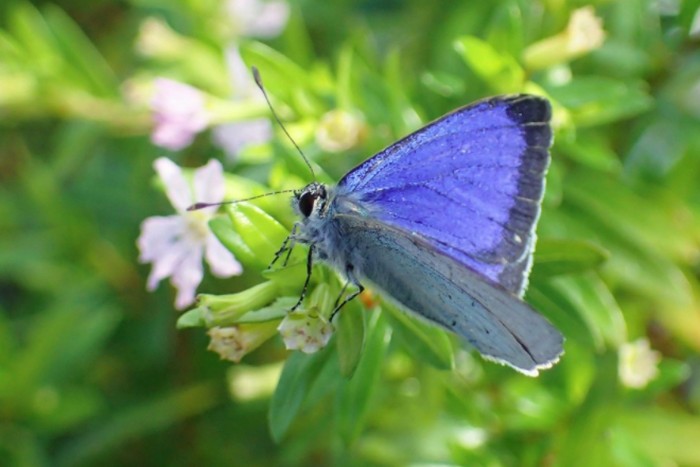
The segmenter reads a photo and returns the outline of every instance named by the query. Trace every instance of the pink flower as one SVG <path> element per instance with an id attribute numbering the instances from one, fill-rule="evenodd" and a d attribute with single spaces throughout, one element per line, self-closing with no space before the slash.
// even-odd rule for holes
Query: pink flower
<path id="1" fill-rule="evenodd" d="M 286 2 L 278 0 L 260 1 L 262 0 L 228 0 L 226 3 L 226 8 L 233 24 L 235 32 L 238 36 L 255 37 L 274 37 L 280 34 L 286 25 L 289 15 L 289 7 Z"/>
<path id="2" fill-rule="evenodd" d="M 218 240 L 208 228 L 208 222 L 216 211 L 215 207 L 202 209 L 191 212 L 186 211 L 187 207 L 196 202 L 219 202 L 223 200 L 225 189 L 222 165 L 214 159 L 194 172 L 192 187 L 185 178 L 180 168 L 167 158 L 159 158 L 154 162 L 154 167 L 165 186 L 167 196 L 179 214 L 171 216 L 157 216 L 148 218 L 141 224 L 141 234 L 137 242 L 140 252 L 139 261 L 153 264 L 147 283 L 148 290 L 153 291 L 162 279 L 170 276 L 172 284 L 178 289 L 175 305 L 179 310 L 194 302 L 195 292 L 203 277 L 202 257 L 206 258 L 213 274 L 219 277 L 227 277 L 242 273 L 241 266 L 234 257 Z"/>
<path id="3" fill-rule="evenodd" d="M 205 108 L 204 96 L 199 90 L 186 84 L 165 78 L 160 78 L 155 81 L 155 90 L 151 103 L 155 127 L 151 135 L 151 141 L 156 145 L 172 150 L 179 150 L 189 145 L 197 134 L 206 128 L 209 120 Z"/>

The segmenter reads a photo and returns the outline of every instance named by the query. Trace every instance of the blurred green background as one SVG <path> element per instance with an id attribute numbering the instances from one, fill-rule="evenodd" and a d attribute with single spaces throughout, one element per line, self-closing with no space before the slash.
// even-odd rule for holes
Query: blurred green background
<path id="1" fill-rule="evenodd" d="M 0 466 L 155 465 L 700 465 L 700 3 L 680 0 L 570 1 L 279 1 L 268 11 L 256 1 L 192 0 L 72 0 L 36 2 L 5 0 L 0 4 Z M 278 110 L 302 149 L 331 181 L 387 144 L 456 107 L 490 95 L 517 91 L 548 95 L 554 104 L 555 143 L 528 300 L 566 335 L 566 354 L 558 365 L 534 379 L 484 361 L 445 335 L 368 301 L 349 309 L 360 331 L 311 356 L 287 352 L 276 336 L 235 365 L 206 350 L 209 341 L 203 329 L 177 330 L 173 288 L 164 281 L 153 294 L 145 290 L 150 266 L 139 264 L 136 243 L 144 218 L 173 213 L 152 168 L 155 159 L 165 155 L 184 167 L 200 167 L 212 158 L 223 161 L 231 196 L 302 186 L 311 178 L 298 155 L 276 127 L 271 138 L 232 152 L 211 136 L 221 124 L 270 117 L 258 98 L 238 85 L 226 52 L 238 48 L 246 66 L 257 65 Z M 157 147 L 148 138 L 153 126 L 149 98 L 157 76 L 186 82 L 208 95 L 210 123 L 190 144 L 176 152 Z M 243 258 L 244 275 L 226 279 L 206 277 L 198 291 L 217 294 L 239 292 L 263 281 L 261 271 L 271 258 L 268 250 Z M 236 238 L 250 240 L 274 218 L 289 228 L 294 218 L 283 195 L 258 203 L 272 218 L 245 211 Z M 337 283 L 322 270 L 315 283 Z M 242 226 L 252 218 L 260 230 Z"/>

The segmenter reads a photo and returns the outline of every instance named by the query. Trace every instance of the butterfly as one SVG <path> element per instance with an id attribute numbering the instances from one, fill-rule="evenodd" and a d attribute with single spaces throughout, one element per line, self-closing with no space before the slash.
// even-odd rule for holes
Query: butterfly
<path id="1" fill-rule="evenodd" d="M 497 96 L 457 109 L 386 148 L 349 172 L 334 186 L 313 182 L 295 194 L 293 204 L 300 219 L 276 256 L 299 243 L 308 245 L 306 289 L 314 260 L 322 260 L 341 272 L 357 289 L 336 306 L 334 314 L 369 285 L 403 310 L 463 337 L 485 358 L 509 366 L 532 377 L 557 362 L 563 351 L 563 335 L 522 299 L 532 262 L 535 234 L 552 140 L 550 103 L 544 98 L 531 95 Z"/>

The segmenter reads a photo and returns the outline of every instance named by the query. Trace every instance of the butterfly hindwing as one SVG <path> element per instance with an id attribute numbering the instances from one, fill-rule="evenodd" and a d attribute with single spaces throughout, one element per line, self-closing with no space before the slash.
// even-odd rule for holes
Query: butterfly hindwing
<path id="1" fill-rule="evenodd" d="M 562 352 L 563 337 L 550 323 L 517 297 L 509 292 L 484 280 L 474 272 L 436 250 L 421 239 L 403 231 L 363 217 L 350 210 L 347 214 L 338 213 L 333 217 L 343 235 L 349 253 L 348 260 L 353 263 L 356 272 L 398 303 L 402 308 L 460 335 L 473 345 L 486 358 L 509 365 L 531 376 L 537 375 L 538 369 L 548 368 L 557 361 Z"/>

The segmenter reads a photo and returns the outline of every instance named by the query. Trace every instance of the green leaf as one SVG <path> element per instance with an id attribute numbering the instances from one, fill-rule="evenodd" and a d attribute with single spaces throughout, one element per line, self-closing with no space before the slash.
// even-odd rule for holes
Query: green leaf
<path id="1" fill-rule="evenodd" d="M 620 428 L 626 430 L 636 442 L 637 446 L 650 455 L 657 461 L 657 465 L 668 462 L 680 465 L 700 465 L 700 451 L 697 446 L 698 433 L 700 433 L 700 418 L 691 414 L 674 412 L 656 408 L 637 408 L 622 413 L 616 425 Z"/>
<path id="2" fill-rule="evenodd" d="M 117 325 L 121 317 L 116 308 L 108 307 L 88 307 L 90 297 L 83 297 L 84 303 L 78 303 L 74 300 L 69 300 L 37 316 L 31 327 L 31 334 L 22 351 L 14 362 L 13 376 L 11 384 L 13 392 L 19 397 L 24 397 L 31 393 L 30 388 L 48 384 L 53 384 L 69 377 L 98 351 Z"/>
<path id="3" fill-rule="evenodd" d="M 260 268 L 258 259 L 255 252 L 246 244 L 238 233 L 234 229 L 234 225 L 229 216 L 216 216 L 210 220 L 208 224 L 211 230 L 217 238 L 227 249 L 233 253 L 237 260 L 247 266 Z"/>
<path id="4" fill-rule="evenodd" d="M 565 274 L 577 273 L 598 267 L 609 257 L 609 253 L 594 243 L 583 240 L 577 240 L 542 238 L 537 241 L 534 259 L 533 277 L 542 278 Z"/>
<path id="5" fill-rule="evenodd" d="M 271 305 L 246 313 L 235 321 L 239 323 L 249 323 L 269 321 L 280 319 L 284 317 L 298 301 L 298 297 L 291 297 L 287 296 L 278 298 Z"/>
<path id="6" fill-rule="evenodd" d="M 521 90 L 525 82 L 525 72 L 515 59 L 510 55 L 498 52 L 488 43 L 476 37 L 466 36 L 455 41 L 454 46 L 461 57 L 484 82 L 493 87 L 496 92 L 502 93 L 515 92 Z"/>
<path id="7" fill-rule="evenodd" d="M 454 364 L 454 354 L 450 338 L 446 331 L 438 327 L 423 322 L 385 302 L 382 306 L 395 334 L 402 346 L 410 355 L 439 369 L 450 370 Z"/>
<path id="8" fill-rule="evenodd" d="M 107 413 L 104 418 L 93 423 L 92 428 L 75 437 L 57 453 L 55 465 L 66 466 L 88 464 L 93 460 L 134 440 L 141 439 L 150 434 L 161 432 L 167 428 L 180 425 L 185 419 L 201 414 L 221 402 L 222 395 L 213 384 L 200 384 L 184 388 L 170 394 L 164 394 L 153 400 L 120 411 Z"/>
<path id="9" fill-rule="evenodd" d="M 619 156 L 611 145 L 612 142 L 607 139 L 604 135 L 592 129 L 587 129 L 583 128 L 566 134 L 559 133 L 555 142 L 556 148 L 573 160 L 585 165 L 592 169 L 616 174 L 621 171 L 622 165 Z"/>
<path id="10" fill-rule="evenodd" d="M 648 93 L 646 84 L 638 81 L 625 81 L 599 76 L 579 77 L 559 87 L 548 87 L 547 90 L 551 96 L 570 111 L 574 122 L 578 126 L 588 126 L 606 124 L 634 116 L 646 111 L 652 107 L 654 102 L 652 97 Z"/>
<path id="11" fill-rule="evenodd" d="M 280 285 L 285 292 L 291 294 L 301 292 L 302 285 L 306 277 L 307 272 L 307 268 L 305 259 L 307 251 L 306 247 L 301 247 L 297 246 L 291 256 L 288 265 L 277 269 L 266 269 L 262 272 L 262 276 Z M 280 259 L 272 268 L 277 268 L 278 264 L 284 261 L 284 257 Z M 312 279 L 314 278 L 315 274 L 312 274 Z"/>
<path id="12" fill-rule="evenodd" d="M 326 107 L 315 97 L 313 83 L 307 71 L 292 61 L 285 55 L 259 42 L 250 42 L 241 46 L 241 55 L 246 63 L 258 67 L 266 89 L 273 92 L 280 100 L 275 109 L 284 116 L 284 106 L 294 106 L 297 111 L 303 115 L 319 115 Z"/>
<path id="13" fill-rule="evenodd" d="M 21 2 L 9 13 L 9 29 L 16 38 L 18 43 L 24 50 L 25 56 L 29 65 L 45 73 L 53 73 L 60 62 L 60 55 L 57 50 L 54 37 L 44 18 L 34 6 L 27 2 Z"/>
<path id="14" fill-rule="evenodd" d="M 273 259 L 275 253 L 281 246 L 288 233 L 287 229 L 261 209 L 251 204 L 243 202 L 228 207 L 228 217 L 216 216 L 209 221 L 209 225 L 212 231 L 226 248 L 230 250 L 238 260 L 247 266 L 260 270 L 268 266 Z"/>
<path id="15" fill-rule="evenodd" d="M 606 345 L 616 348 L 627 340 L 626 324 L 622 313 L 614 297 L 603 281 L 593 274 L 587 274 L 582 276 L 558 277 L 550 281 L 551 286 L 559 293 L 559 298 L 566 303 L 562 306 L 564 311 L 575 311 L 585 323 L 597 349 L 602 350 Z M 573 335 L 580 335 L 580 330 L 576 329 Z"/>
<path id="16" fill-rule="evenodd" d="M 72 68 L 79 74 L 85 87 L 97 96 L 118 98 L 118 82 L 110 67 L 92 43 L 66 13 L 57 7 L 49 5 L 46 12 L 46 22 L 53 32 L 56 43 L 63 55 L 66 62 L 71 64 Z"/>
<path id="17" fill-rule="evenodd" d="M 264 211 L 253 204 L 242 202 L 228 207 L 228 213 L 234 230 L 254 254 L 253 260 L 258 266 L 263 267 L 267 266 L 289 234 L 288 230 Z"/>
<path id="18" fill-rule="evenodd" d="M 361 307 L 357 300 L 353 300 L 344 307 L 338 314 L 334 321 L 336 322 L 336 344 L 341 374 L 347 378 L 352 377 L 360 360 L 364 346 L 365 336 L 365 312 L 363 307 Z"/>
<path id="19" fill-rule="evenodd" d="M 204 317 L 205 308 L 199 307 L 187 311 L 181 315 L 178 319 L 176 323 L 176 328 L 180 329 L 196 327 L 206 327 L 206 321 Z"/>
<path id="20" fill-rule="evenodd" d="M 435 71 L 437 72 L 426 72 L 421 77 L 421 82 L 432 92 L 436 94 L 449 97 L 464 94 L 465 90 L 465 83 L 462 77 L 448 73 Z"/>
<path id="21" fill-rule="evenodd" d="M 583 347 L 589 349 L 601 349 L 603 345 L 603 340 L 600 333 L 592 331 L 583 317 L 582 313 L 575 312 L 576 308 L 566 293 L 565 287 L 550 280 L 533 282 L 528 289 L 526 297 L 528 302 L 554 324 L 568 340 L 576 340 Z"/>
<path id="22" fill-rule="evenodd" d="M 271 400 L 268 415 L 269 428 L 273 439 L 279 443 L 283 439 L 300 410 L 310 387 L 323 368 L 328 358 L 330 345 L 318 352 L 310 355 L 299 352 L 293 352 L 287 360 L 284 367 L 274 394 Z"/>
<path id="23" fill-rule="evenodd" d="M 360 361 L 354 374 L 350 380 L 344 382 L 338 389 L 336 400 L 336 414 L 337 430 L 345 444 L 350 444 L 357 436 L 361 430 L 370 405 L 371 397 L 378 385 L 383 361 L 391 336 L 391 331 L 384 321 L 378 310 L 372 313 L 367 328 L 366 345 Z"/>

